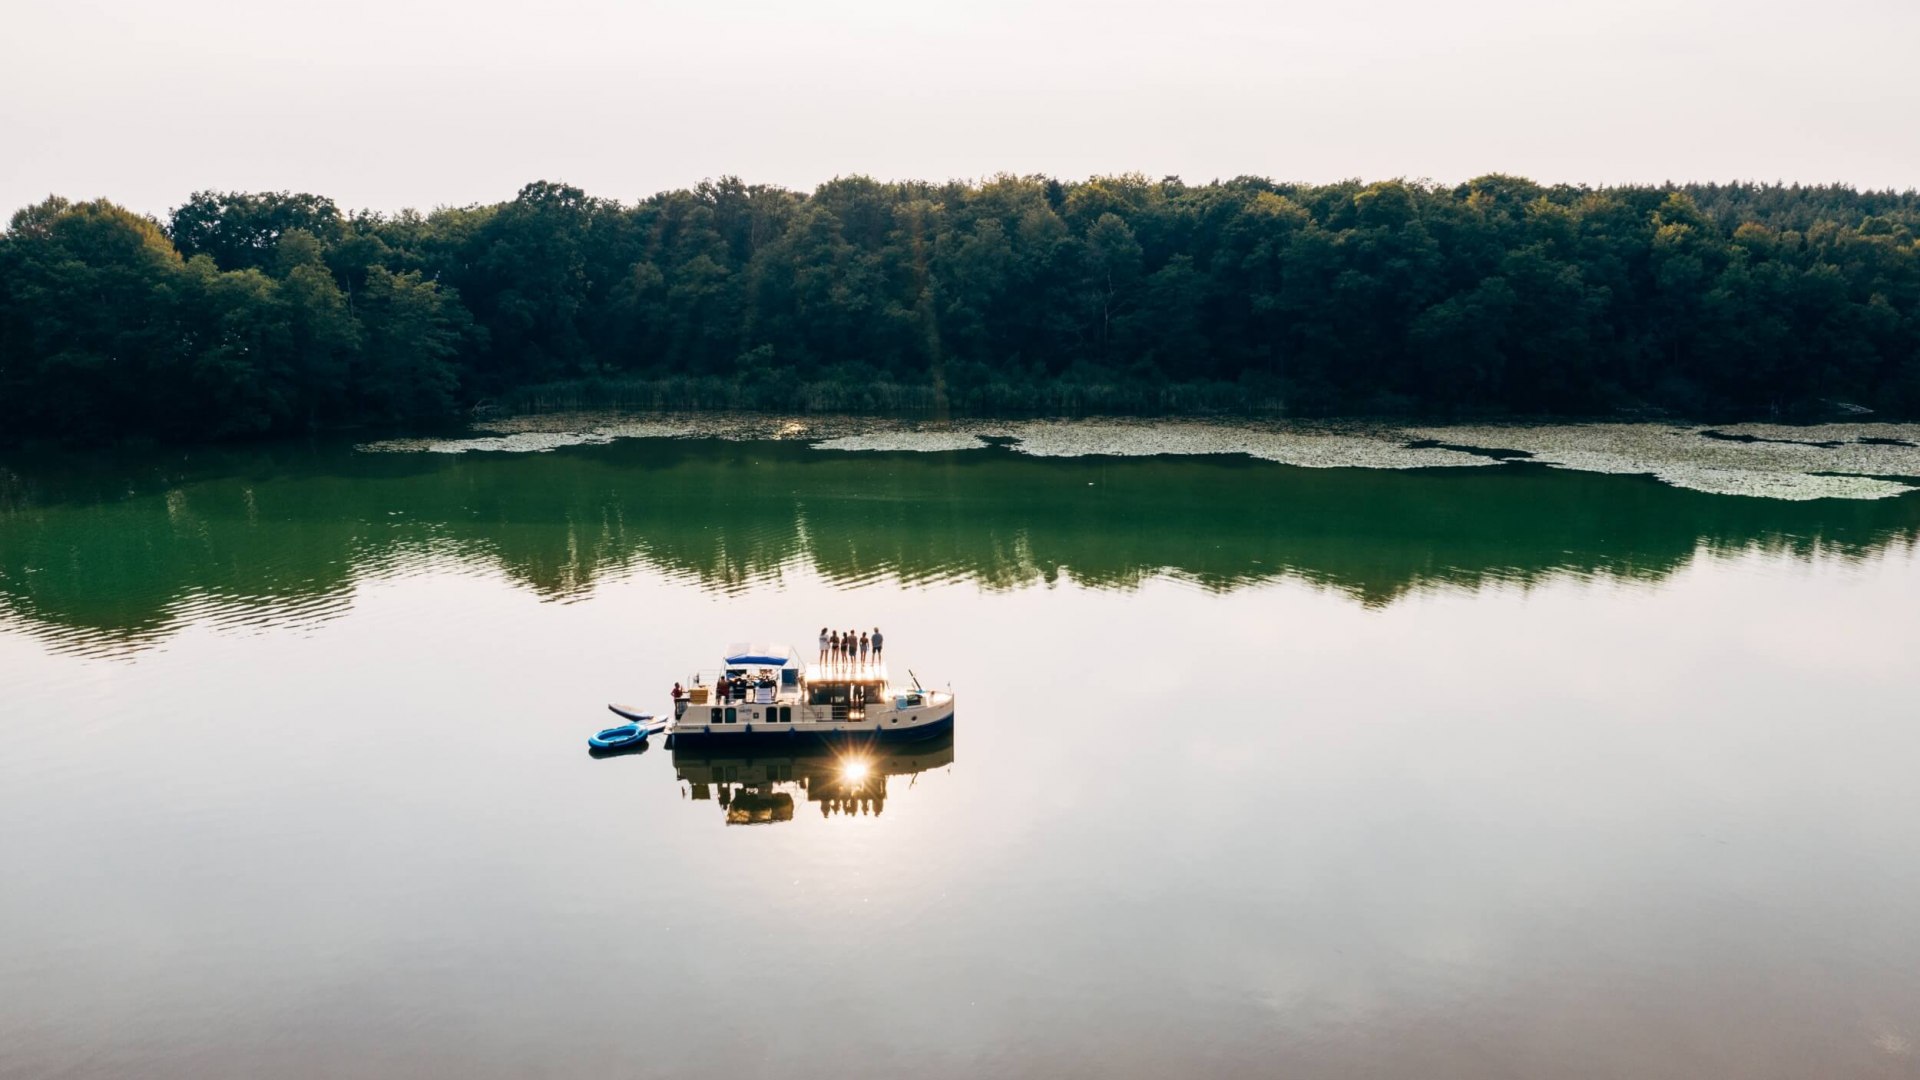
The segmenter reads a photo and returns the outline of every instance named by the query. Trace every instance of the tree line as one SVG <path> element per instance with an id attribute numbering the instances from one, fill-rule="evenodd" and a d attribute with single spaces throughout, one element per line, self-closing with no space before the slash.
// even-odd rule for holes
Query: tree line
<path id="1" fill-rule="evenodd" d="M 1201 185 L 1129 175 L 1076 182 L 1018 176 L 941 184 L 840 178 L 805 193 L 728 178 L 626 204 L 551 181 L 529 184 L 509 203 L 390 214 L 345 211 L 313 194 L 198 192 L 161 222 L 103 201 L 48 200 L 15 213 L 0 240 L 0 434 L 16 437 L 215 439 L 443 419 L 474 403 L 544 388 L 627 389 L 659 401 L 791 408 L 824 399 L 852 408 L 931 402 L 963 413 L 1088 404 L 1146 411 L 1218 408 L 1290 413 L 1596 414 L 1655 409 L 1700 416 L 1806 416 L 1844 401 L 1900 417 L 1920 414 L 1920 194 L 1795 185 L 1547 186 L 1496 174 L 1455 186 L 1400 181 L 1301 185 L 1248 177 Z"/>

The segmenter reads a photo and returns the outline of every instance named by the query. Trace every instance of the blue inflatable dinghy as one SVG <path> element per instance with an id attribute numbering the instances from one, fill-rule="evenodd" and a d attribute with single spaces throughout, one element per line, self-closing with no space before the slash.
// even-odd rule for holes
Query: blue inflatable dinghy
<path id="1" fill-rule="evenodd" d="M 644 744 L 649 736 L 663 731 L 668 725 L 668 721 L 655 719 L 651 714 L 643 713 L 618 705 L 609 705 L 610 710 L 631 722 L 600 730 L 588 738 L 589 750 L 602 751 L 629 748 Z"/>

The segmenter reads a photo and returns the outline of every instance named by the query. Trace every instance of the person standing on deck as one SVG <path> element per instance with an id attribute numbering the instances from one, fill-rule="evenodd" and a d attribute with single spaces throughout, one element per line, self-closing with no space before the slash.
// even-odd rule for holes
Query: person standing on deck
<path id="1" fill-rule="evenodd" d="M 873 630 L 871 636 L 872 655 L 875 663 L 879 663 L 881 659 L 883 650 L 883 636 L 877 625 Z"/>
<path id="2" fill-rule="evenodd" d="M 819 659 L 823 664 L 827 659 L 830 642 L 830 637 L 827 627 L 822 626 L 818 640 L 819 646 Z"/>
<path id="3" fill-rule="evenodd" d="M 863 632 L 860 636 L 858 646 L 860 659 L 863 664 L 868 660 L 870 643 L 867 635 Z"/>
<path id="4" fill-rule="evenodd" d="M 837 661 L 840 648 L 840 636 L 838 631 L 832 631 L 828 636 L 826 653 L 823 657 L 823 661 Z"/>

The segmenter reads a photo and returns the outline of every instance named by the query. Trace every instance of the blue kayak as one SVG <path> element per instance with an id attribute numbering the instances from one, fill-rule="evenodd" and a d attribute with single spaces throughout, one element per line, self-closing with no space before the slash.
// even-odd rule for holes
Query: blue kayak
<path id="1" fill-rule="evenodd" d="M 652 735 L 664 730 L 668 725 L 667 721 L 657 720 L 650 714 L 641 713 L 616 705 L 609 705 L 610 709 L 620 716 L 628 718 L 631 722 L 600 730 L 588 738 L 589 748 L 595 750 L 608 750 L 632 747 L 643 743 Z"/>

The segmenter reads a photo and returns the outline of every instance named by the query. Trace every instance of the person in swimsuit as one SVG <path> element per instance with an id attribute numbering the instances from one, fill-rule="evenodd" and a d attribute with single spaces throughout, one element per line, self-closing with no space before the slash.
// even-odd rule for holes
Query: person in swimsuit
<path id="1" fill-rule="evenodd" d="M 871 638 L 872 652 L 873 658 L 876 663 L 880 661 L 883 649 L 883 637 L 880 630 L 877 626 L 872 631 Z"/>
<path id="2" fill-rule="evenodd" d="M 837 660 L 840 650 L 840 636 L 838 631 L 832 631 L 828 636 L 826 653 L 822 660 Z"/>
<path id="3" fill-rule="evenodd" d="M 819 640 L 819 660 L 824 663 L 827 658 L 830 642 L 828 630 L 824 625 L 820 631 Z"/>
<path id="4" fill-rule="evenodd" d="M 859 639 L 858 647 L 860 660 L 864 663 L 868 659 L 870 644 L 868 636 L 863 632 Z"/>

